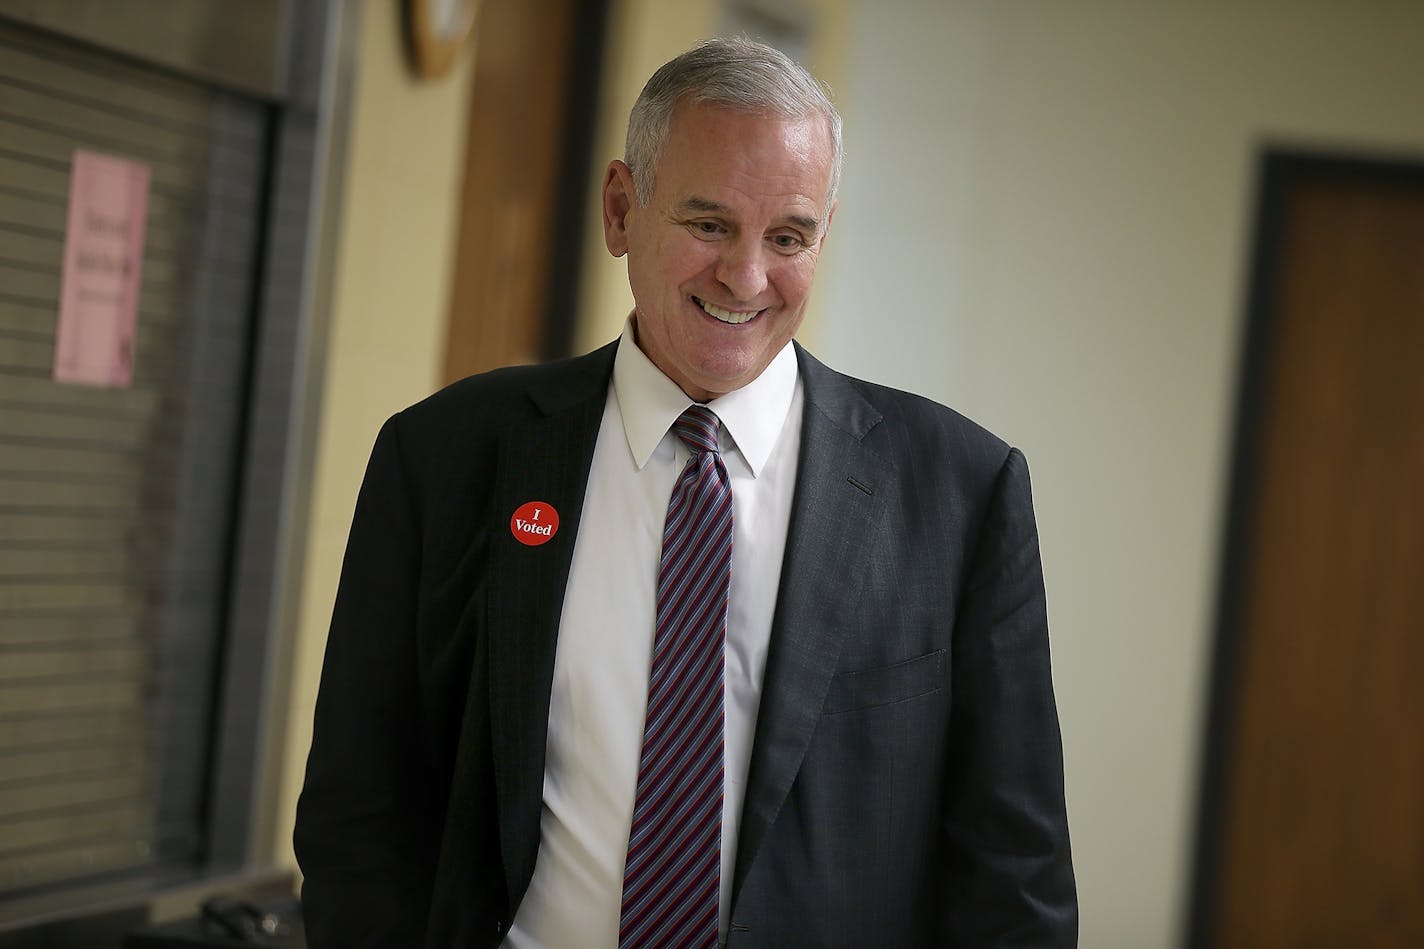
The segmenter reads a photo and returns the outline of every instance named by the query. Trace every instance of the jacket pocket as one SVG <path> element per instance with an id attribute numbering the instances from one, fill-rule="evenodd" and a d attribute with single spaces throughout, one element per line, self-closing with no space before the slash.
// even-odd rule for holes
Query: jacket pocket
<path id="1" fill-rule="evenodd" d="M 863 670 L 839 673 L 832 678 L 822 714 L 833 714 L 891 704 L 940 690 L 945 686 L 946 650 L 940 649 L 931 653 L 889 665 Z"/>

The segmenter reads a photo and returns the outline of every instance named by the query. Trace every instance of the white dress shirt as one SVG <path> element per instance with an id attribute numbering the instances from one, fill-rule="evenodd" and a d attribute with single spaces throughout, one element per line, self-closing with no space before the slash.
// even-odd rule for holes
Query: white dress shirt
<path id="1" fill-rule="evenodd" d="M 659 371 L 634 343 L 631 319 L 621 338 L 591 467 L 559 628 L 549 720 L 539 848 L 533 878 L 504 944 L 515 949 L 617 947 L 624 867 L 640 760 L 656 609 L 656 589 L 665 516 L 672 489 L 690 453 L 669 428 L 692 400 Z M 754 382 L 707 404 L 721 419 L 720 445 L 733 493 L 733 542 L 725 666 L 724 785 L 719 928 L 726 940 L 732 867 L 797 469 L 803 398 L 794 350 L 788 343 Z"/>

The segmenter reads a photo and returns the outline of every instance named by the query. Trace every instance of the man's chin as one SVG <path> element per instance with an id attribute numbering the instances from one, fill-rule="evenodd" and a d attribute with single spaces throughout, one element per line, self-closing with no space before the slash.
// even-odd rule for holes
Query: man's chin
<path id="1" fill-rule="evenodd" d="M 704 366 L 698 373 L 690 374 L 688 384 L 682 385 L 684 391 L 693 396 L 693 390 L 706 395 L 696 401 L 709 401 L 744 387 L 754 381 L 766 367 L 765 363 L 738 362 L 734 364 L 711 367 Z"/>

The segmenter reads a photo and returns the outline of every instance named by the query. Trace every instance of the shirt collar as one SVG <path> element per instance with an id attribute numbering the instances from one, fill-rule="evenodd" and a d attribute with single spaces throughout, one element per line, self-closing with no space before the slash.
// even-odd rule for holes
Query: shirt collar
<path id="1" fill-rule="evenodd" d="M 633 462 L 639 470 L 644 468 L 671 425 L 693 401 L 652 363 L 637 345 L 633 336 L 633 320 L 630 316 L 620 339 L 613 371 L 613 385 Z M 741 454 L 755 478 L 770 456 L 790 408 L 799 372 L 793 348 L 788 342 L 754 381 L 707 403 L 720 419 L 723 429 Z"/>

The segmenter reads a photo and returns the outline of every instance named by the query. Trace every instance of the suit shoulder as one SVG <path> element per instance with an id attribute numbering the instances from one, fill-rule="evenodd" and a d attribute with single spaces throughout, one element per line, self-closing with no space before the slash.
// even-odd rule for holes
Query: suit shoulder
<path id="1" fill-rule="evenodd" d="M 932 432 L 938 430 L 956 432 L 965 438 L 991 446 L 996 450 L 1007 450 L 1008 443 L 990 430 L 952 408 L 922 395 L 867 381 L 856 380 L 871 401 L 895 409 L 903 424 Z"/>
<path id="2" fill-rule="evenodd" d="M 901 457 L 932 457 L 948 461 L 963 471 L 975 471 L 992 478 L 1006 462 L 1012 449 L 1009 443 L 985 427 L 951 408 L 926 397 L 878 383 L 838 374 L 873 407 L 880 413 L 879 431 L 869 433 L 890 444 L 892 452 Z"/>
<path id="3" fill-rule="evenodd" d="M 396 418 L 403 432 L 409 431 L 414 437 L 459 431 L 467 436 L 496 431 L 527 418 L 542 408 L 556 407 L 559 400 L 574 400 L 587 397 L 605 389 L 611 369 L 613 348 L 609 346 L 588 354 L 547 363 L 498 368 L 456 381 L 398 413 Z"/>
<path id="4" fill-rule="evenodd" d="M 545 364 L 502 368 L 474 375 L 451 384 L 388 418 L 378 437 L 376 451 L 392 452 L 410 481 L 421 493 L 457 492 L 466 481 L 490 476 L 503 435 L 546 414 L 604 397 L 612 361 L 611 346 L 587 355 Z"/>

